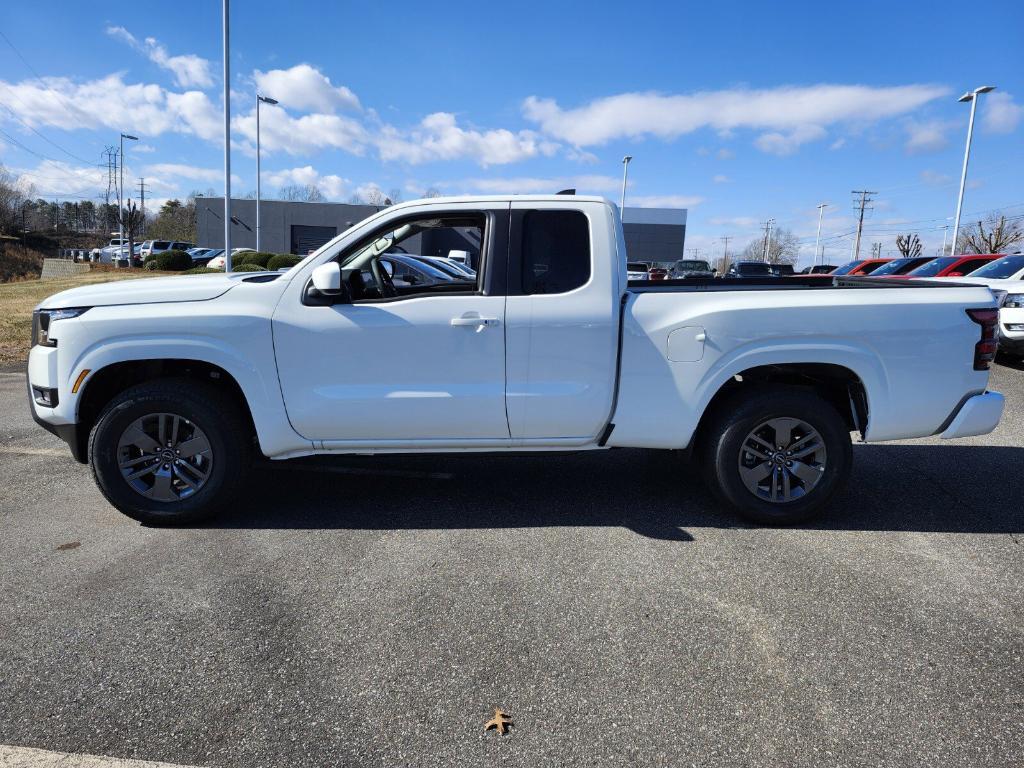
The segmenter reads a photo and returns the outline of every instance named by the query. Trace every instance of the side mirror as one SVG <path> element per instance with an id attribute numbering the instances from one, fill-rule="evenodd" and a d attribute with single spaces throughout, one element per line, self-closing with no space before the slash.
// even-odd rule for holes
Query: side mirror
<path id="1" fill-rule="evenodd" d="M 350 303 L 351 299 L 347 286 L 343 283 L 341 266 L 336 261 L 318 266 L 314 269 L 311 278 L 312 287 L 323 297 L 333 299 L 333 303 Z"/>

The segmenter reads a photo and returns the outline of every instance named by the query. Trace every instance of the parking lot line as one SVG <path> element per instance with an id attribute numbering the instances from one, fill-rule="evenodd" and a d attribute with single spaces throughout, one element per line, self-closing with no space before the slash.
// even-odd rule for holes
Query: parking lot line
<path id="1" fill-rule="evenodd" d="M 40 448 L 9 446 L 0 446 L 0 454 L 30 455 L 47 456 L 54 456 L 69 457 L 70 455 L 66 449 Z"/>
<path id="2" fill-rule="evenodd" d="M 161 762 L 156 762 L 57 752 L 40 749 L 4 745 L 0 745 L 0 768 L 188 768 L 190 767 Z"/>

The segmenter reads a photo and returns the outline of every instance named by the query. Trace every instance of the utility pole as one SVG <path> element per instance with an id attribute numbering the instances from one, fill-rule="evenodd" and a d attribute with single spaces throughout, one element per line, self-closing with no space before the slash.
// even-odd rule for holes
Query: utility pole
<path id="1" fill-rule="evenodd" d="M 824 208 L 829 206 L 828 204 L 822 203 L 817 206 L 819 211 L 819 215 L 813 261 L 812 264 L 816 266 L 818 263 L 819 254 L 818 253 L 819 246 L 823 212 Z"/>
<path id="2" fill-rule="evenodd" d="M 141 217 L 142 239 L 145 239 L 146 226 L 145 205 L 145 182 L 144 177 L 141 177 L 139 181 L 141 209 Z"/>
<path id="3" fill-rule="evenodd" d="M 939 256 L 945 256 L 946 251 L 947 237 L 949 227 L 948 223 L 942 227 L 943 231 L 943 240 L 942 249 Z"/>
<path id="4" fill-rule="evenodd" d="M 225 273 L 230 273 L 232 265 L 231 252 L 231 225 L 232 221 L 231 210 L 230 129 L 230 63 L 229 0 L 222 0 L 223 28 L 223 97 L 224 119 L 224 187 L 225 191 L 224 202 L 224 241 Z"/>
<path id="5" fill-rule="evenodd" d="M 769 260 L 769 253 L 772 228 L 775 220 L 773 218 L 769 218 L 764 224 L 764 228 L 765 234 L 763 238 L 762 251 L 762 261 L 767 263 Z"/>
<path id="6" fill-rule="evenodd" d="M 854 248 L 854 260 L 859 259 L 861 241 L 865 209 L 868 203 L 872 202 L 870 195 L 877 194 L 877 192 L 862 190 L 855 190 L 851 193 L 855 195 L 860 195 L 859 203 L 855 201 L 855 206 L 859 207 L 859 213 L 857 230 Z"/>
<path id="7" fill-rule="evenodd" d="M 734 238 L 731 236 L 725 236 L 720 238 L 724 245 L 723 255 L 722 270 L 724 272 L 728 269 L 729 261 L 728 251 L 728 247 L 729 241 Z"/>

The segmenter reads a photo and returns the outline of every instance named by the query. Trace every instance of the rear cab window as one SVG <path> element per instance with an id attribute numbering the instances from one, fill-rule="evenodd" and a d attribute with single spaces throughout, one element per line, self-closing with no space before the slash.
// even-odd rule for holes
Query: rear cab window
<path id="1" fill-rule="evenodd" d="M 528 295 L 567 293 L 583 286 L 590 280 L 592 271 L 589 223 L 587 218 L 581 211 L 541 210 L 532 210 L 525 212 L 522 225 L 522 293 Z"/>

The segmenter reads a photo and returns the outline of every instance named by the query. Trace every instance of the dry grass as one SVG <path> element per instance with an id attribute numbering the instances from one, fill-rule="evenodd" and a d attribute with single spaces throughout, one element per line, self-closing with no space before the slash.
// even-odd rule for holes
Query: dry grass
<path id="1" fill-rule="evenodd" d="M 84 285 L 131 279 L 162 276 L 166 273 L 137 270 L 127 271 L 97 271 L 60 279 L 26 280 L 10 283 L 0 283 L 0 363 L 24 362 L 27 358 L 30 345 L 32 310 L 45 298 L 61 291 Z"/>

